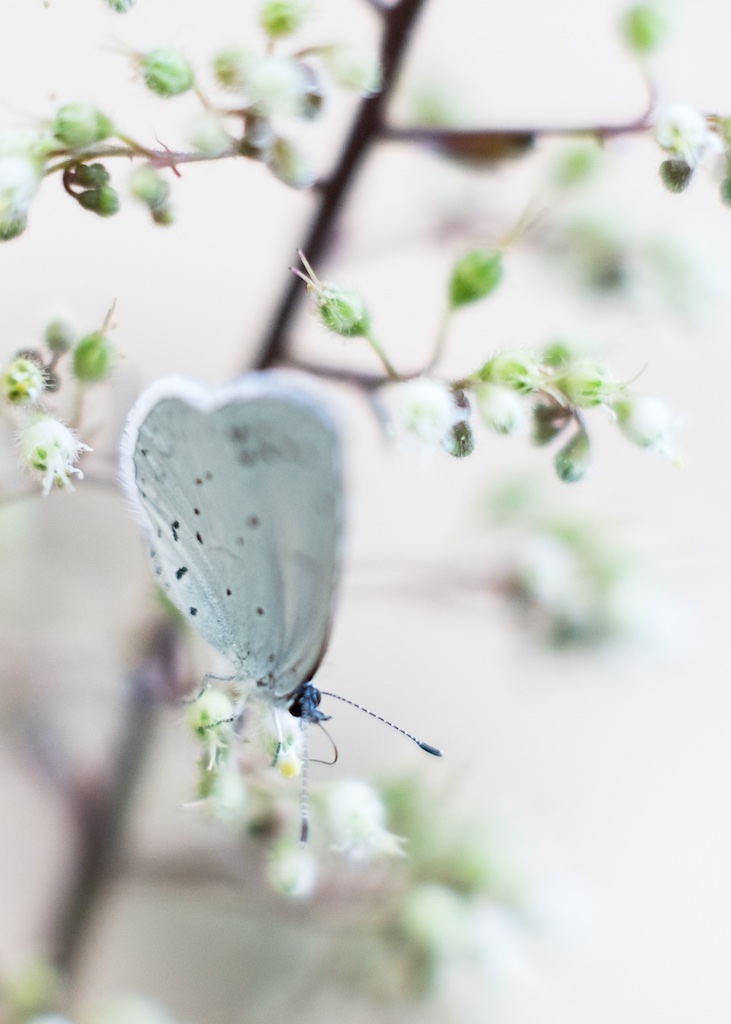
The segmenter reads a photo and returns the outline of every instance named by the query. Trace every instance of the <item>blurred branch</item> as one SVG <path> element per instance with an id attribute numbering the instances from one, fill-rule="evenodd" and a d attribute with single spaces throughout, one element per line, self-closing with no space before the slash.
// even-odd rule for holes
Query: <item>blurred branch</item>
<path id="1" fill-rule="evenodd" d="M 118 744 L 105 777 L 78 779 L 73 789 L 73 802 L 78 830 L 79 853 L 74 862 L 75 870 L 58 917 L 51 941 L 51 958 L 56 967 L 64 973 L 71 974 L 82 950 L 83 941 L 98 901 L 115 874 L 119 862 L 128 809 L 153 736 L 159 707 L 178 690 L 178 630 L 169 620 L 158 625 L 150 641 L 145 661 L 129 675 L 127 710 Z"/>
<path id="2" fill-rule="evenodd" d="M 384 25 L 381 49 L 382 86 L 380 92 L 362 100 L 339 160 L 330 178 L 323 182 L 320 189 L 318 206 L 300 247 L 313 265 L 319 262 L 330 240 L 336 220 L 365 156 L 384 131 L 383 111 L 396 83 L 402 60 L 413 28 L 426 0 L 403 0 L 394 7 L 381 7 Z M 293 276 L 286 285 L 260 349 L 250 368 L 261 369 L 282 361 L 287 357 L 289 327 L 303 290 L 300 280 Z"/>

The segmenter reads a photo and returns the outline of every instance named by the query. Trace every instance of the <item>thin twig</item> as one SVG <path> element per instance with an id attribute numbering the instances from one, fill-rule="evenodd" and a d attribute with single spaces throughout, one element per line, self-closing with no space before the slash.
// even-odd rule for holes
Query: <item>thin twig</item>
<path id="1" fill-rule="evenodd" d="M 315 266 L 319 262 L 331 237 L 337 218 L 365 157 L 383 130 L 383 111 L 396 82 L 402 59 L 413 28 L 426 0 L 403 0 L 394 7 L 383 9 L 384 31 L 381 48 L 382 87 L 378 94 L 366 97 L 362 100 L 339 160 L 330 178 L 322 184 L 318 206 L 300 247 Z M 296 277 L 288 280 L 280 299 L 277 310 L 251 368 L 264 368 L 283 361 L 288 354 L 288 330 L 302 293 L 302 288 Z"/>

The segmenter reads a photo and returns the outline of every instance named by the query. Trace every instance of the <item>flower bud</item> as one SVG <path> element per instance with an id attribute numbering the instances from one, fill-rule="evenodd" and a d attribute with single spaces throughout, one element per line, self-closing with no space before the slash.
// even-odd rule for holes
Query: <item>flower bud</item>
<path id="1" fill-rule="evenodd" d="M 83 188 L 101 188 L 109 182 L 110 178 L 109 173 L 103 164 L 97 162 L 90 164 L 78 164 L 69 171 L 69 177 L 72 184 L 77 185 Z"/>
<path id="2" fill-rule="evenodd" d="M 644 55 L 654 52 L 665 40 L 669 34 L 670 24 L 665 11 L 658 3 L 644 3 L 631 8 L 626 14 L 622 23 L 623 35 L 630 46 L 636 53 Z"/>
<path id="3" fill-rule="evenodd" d="M 355 91 L 364 96 L 376 95 L 382 87 L 380 62 L 374 52 L 348 45 L 333 45 L 321 48 L 319 52 L 330 75 L 338 85 Z"/>
<path id="4" fill-rule="evenodd" d="M 277 38 L 290 35 L 299 29 L 310 12 L 310 5 L 309 0 L 265 0 L 260 11 L 260 23 L 265 33 L 271 38 Z"/>
<path id="5" fill-rule="evenodd" d="M 147 205 L 151 210 L 155 210 L 165 205 L 168 199 L 170 190 L 169 185 L 157 169 L 149 164 L 143 164 L 135 168 L 130 178 L 130 188 L 132 196 Z"/>
<path id="6" fill-rule="evenodd" d="M 566 426 L 572 417 L 566 408 L 557 403 L 548 404 L 541 402 L 533 407 L 532 414 L 532 439 L 536 445 L 545 445 L 555 438 Z"/>
<path id="7" fill-rule="evenodd" d="M 110 119 L 91 104 L 79 102 L 64 105 L 57 112 L 51 127 L 52 134 L 61 144 L 70 149 L 77 149 L 92 145 L 109 137 L 114 131 L 114 127 Z"/>
<path id="8" fill-rule="evenodd" d="M 309 89 L 309 82 L 300 61 L 291 59 L 271 56 L 261 60 L 250 69 L 246 88 L 246 92 L 254 109 L 259 116 L 268 117 L 279 115 L 302 116 L 306 106 L 306 99 Z"/>
<path id="9" fill-rule="evenodd" d="M 107 184 L 98 189 L 91 189 L 83 191 L 76 196 L 79 206 L 102 217 L 112 216 L 119 211 L 119 197 L 115 189 Z"/>
<path id="10" fill-rule="evenodd" d="M 19 433 L 19 452 L 26 465 L 36 477 L 43 481 L 43 494 L 47 496 L 54 485 L 62 489 L 73 490 L 70 479 L 73 474 L 83 479 L 83 473 L 73 465 L 82 452 L 93 450 L 88 446 L 79 442 L 75 434 L 62 422 L 47 414 L 38 414 L 30 419 Z"/>
<path id="11" fill-rule="evenodd" d="M 498 250 L 476 249 L 468 253 L 459 260 L 453 269 L 449 287 L 449 297 L 451 308 L 455 309 L 483 298 L 492 293 L 501 281 L 503 273 L 502 255 Z"/>
<path id="12" fill-rule="evenodd" d="M 616 414 L 618 423 L 624 435 L 632 442 L 642 447 L 665 454 L 671 454 L 674 421 L 669 409 L 658 399 L 646 396 L 632 395 L 615 401 L 612 406 Z"/>
<path id="13" fill-rule="evenodd" d="M 683 159 L 668 159 L 661 163 L 659 169 L 659 174 L 662 181 L 668 191 L 675 193 L 683 192 L 688 186 L 693 175 L 693 169 Z"/>
<path id="14" fill-rule="evenodd" d="M 153 222 L 160 226 L 168 226 L 174 223 L 174 217 L 173 210 L 168 206 L 163 205 L 152 210 L 151 213 Z"/>
<path id="15" fill-rule="evenodd" d="M 581 426 L 572 439 L 555 455 L 554 464 L 558 477 L 565 482 L 576 482 L 582 479 L 589 467 L 591 455 L 589 438 L 585 430 Z"/>
<path id="16" fill-rule="evenodd" d="M 135 4 L 136 0 L 105 0 L 110 9 L 118 13 L 127 13 Z"/>
<path id="17" fill-rule="evenodd" d="M 487 383 L 480 386 L 477 392 L 477 407 L 481 417 L 490 429 L 500 434 L 510 435 L 522 432 L 527 428 L 527 418 L 524 403 L 516 392 L 511 388 Z"/>
<path id="18" fill-rule="evenodd" d="M 189 138 L 194 149 L 205 156 L 214 157 L 219 156 L 231 150 L 232 146 L 232 139 L 225 127 L 223 120 L 217 112 L 211 110 L 207 110 L 200 113 L 194 121 L 189 131 Z"/>
<path id="19" fill-rule="evenodd" d="M 110 375 L 114 361 L 114 350 L 106 335 L 100 331 L 95 331 L 85 336 L 77 343 L 73 353 L 73 372 L 77 380 L 87 383 L 95 383 L 103 381 Z"/>
<path id="20" fill-rule="evenodd" d="M 537 358 L 531 354 L 518 352 L 505 352 L 497 355 L 487 362 L 480 370 L 478 374 L 480 380 L 502 386 L 511 388 L 521 393 L 529 393 L 541 385 L 542 379 Z"/>
<path id="21" fill-rule="evenodd" d="M 259 59 L 254 53 L 241 49 L 230 49 L 219 52 L 215 57 L 213 64 L 214 74 L 220 85 L 226 89 L 236 92 L 241 92 L 246 90 L 252 70 L 258 64 Z"/>
<path id="22" fill-rule="evenodd" d="M 8 154 L 0 156 L 0 241 L 10 240 L 21 234 L 26 227 L 28 210 L 40 179 L 39 169 L 33 160 L 22 154 Z"/>
<path id="23" fill-rule="evenodd" d="M 278 137 L 274 142 L 267 164 L 272 172 L 279 180 L 293 188 L 304 189 L 311 187 L 315 179 L 314 170 L 295 146 L 285 138 Z"/>
<path id="24" fill-rule="evenodd" d="M 553 386 L 564 395 L 569 405 L 582 408 L 600 405 L 606 402 L 614 388 L 604 368 L 591 360 L 579 360 L 570 364 L 553 380 Z"/>
<path id="25" fill-rule="evenodd" d="M 442 445 L 447 452 L 454 457 L 459 458 L 467 457 L 473 453 L 475 446 L 473 431 L 469 424 L 465 421 L 461 421 L 453 425 L 442 440 Z"/>
<path id="26" fill-rule="evenodd" d="M 385 828 L 386 812 L 382 799 L 374 788 L 359 780 L 342 780 L 327 787 L 322 795 L 326 826 L 330 835 L 333 850 L 355 861 L 367 861 L 381 855 L 398 855 L 402 853 L 403 840 L 390 832 Z"/>
<path id="27" fill-rule="evenodd" d="M 704 116 L 686 103 L 666 104 L 659 107 L 654 116 L 654 130 L 655 138 L 660 147 L 673 156 L 685 161 L 691 168 L 695 168 L 711 140 L 708 121 Z"/>
<path id="28" fill-rule="evenodd" d="M 244 134 L 239 145 L 239 151 L 241 155 L 249 159 L 265 162 L 270 158 L 276 138 L 273 131 L 271 121 L 267 118 L 251 114 L 246 117 Z"/>
<path id="29" fill-rule="evenodd" d="M 149 89 L 158 95 L 167 98 L 179 95 L 191 89 L 195 81 L 193 69 L 188 61 L 179 51 L 165 47 L 159 47 L 143 55 L 140 61 L 140 65 L 145 83 Z"/>
<path id="30" fill-rule="evenodd" d="M 541 361 L 545 366 L 553 368 L 560 368 L 569 364 L 577 357 L 578 351 L 577 346 L 563 339 L 558 339 L 549 343 L 543 350 L 541 354 Z"/>
<path id="31" fill-rule="evenodd" d="M 401 925 L 408 939 L 419 947 L 434 953 L 462 952 L 464 944 L 464 936 L 468 919 L 465 899 L 449 887 L 435 883 L 423 883 L 413 889 L 405 902 L 402 915 Z"/>
<path id="32" fill-rule="evenodd" d="M 276 893 L 297 899 L 307 899 L 314 893 L 317 880 L 317 864 L 313 855 L 308 847 L 301 844 L 295 845 L 287 840 L 282 840 L 271 850 L 267 871 L 267 875 L 270 886 Z"/>
<path id="33" fill-rule="evenodd" d="M 70 350 L 73 343 L 73 333 L 70 325 L 60 319 L 55 319 L 46 326 L 44 334 L 45 343 L 50 352 L 56 355 L 60 355 Z"/>
<path id="34" fill-rule="evenodd" d="M 19 406 L 29 406 L 36 403 L 45 389 L 46 381 L 44 369 L 36 360 L 20 356 L 13 359 L 0 375 L 0 398 L 11 404 Z"/>
<path id="35" fill-rule="evenodd" d="M 428 445 L 435 445 L 443 443 L 446 435 L 458 423 L 464 419 L 464 413 L 458 408 L 453 394 L 448 386 L 441 381 L 424 377 L 419 377 L 393 386 L 389 388 L 393 432 L 397 435 L 414 437 Z"/>
<path id="36" fill-rule="evenodd" d="M 234 706 L 230 697 L 222 691 L 212 688 L 207 688 L 188 707 L 186 716 L 188 724 L 198 739 L 206 742 L 215 736 L 221 737 L 229 734 L 234 712 Z"/>

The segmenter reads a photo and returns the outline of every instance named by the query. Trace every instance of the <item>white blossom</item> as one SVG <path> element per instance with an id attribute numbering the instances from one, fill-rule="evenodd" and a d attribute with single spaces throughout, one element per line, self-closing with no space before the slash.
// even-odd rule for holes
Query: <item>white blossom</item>
<path id="1" fill-rule="evenodd" d="M 656 141 L 668 153 L 683 160 L 692 168 L 696 167 L 709 145 L 713 143 L 717 137 L 711 132 L 706 118 L 687 103 L 662 104 L 654 114 L 654 130 Z"/>
<path id="2" fill-rule="evenodd" d="M 75 475 L 82 479 L 84 474 L 74 464 L 82 452 L 93 450 L 79 441 L 73 431 L 60 421 L 47 414 L 39 414 L 28 421 L 19 436 L 19 450 L 22 458 L 33 474 L 43 482 L 43 494 L 47 495 L 53 486 L 73 491 L 70 477 Z"/>
<path id="3" fill-rule="evenodd" d="M 326 823 L 334 851 L 344 855 L 354 861 L 367 861 L 381 855 L 397 855 L 402 853 L 402 839 L 387 830 L 385 825 L 386 815 L 384 804 L 376 791 L 366 783 L 358 780 L 343 780 L 327 788 L 323 795 L 323 806 Z"/>
<path id="4" fill-rule="evenodd" d="M 396 385 L 389 389 L 387 396 L 391 412 L 391 423 L 394 434 L 398 436 L 415 438 L 427 445 L 439 445 L 449 430 L 464 418 L 466 412 L 458 408 L 451 390 L 445 383 L 431 378 L 420 377 Z"/>

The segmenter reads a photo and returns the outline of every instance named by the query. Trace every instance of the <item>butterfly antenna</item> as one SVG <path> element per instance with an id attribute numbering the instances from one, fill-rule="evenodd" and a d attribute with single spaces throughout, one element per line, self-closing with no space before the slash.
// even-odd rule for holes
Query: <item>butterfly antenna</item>
<path id="1" fill-rule="evenodd" d="M 321 695 L 331 697 L 339 700 L 362 711 L 410 739 L 426 752 L 434 756 L 442 756 L 442 751 L 435 747 L 422 741 L 413 734 L 384 717 L 353 701 L 338 694 L 320 690 Z"/>

